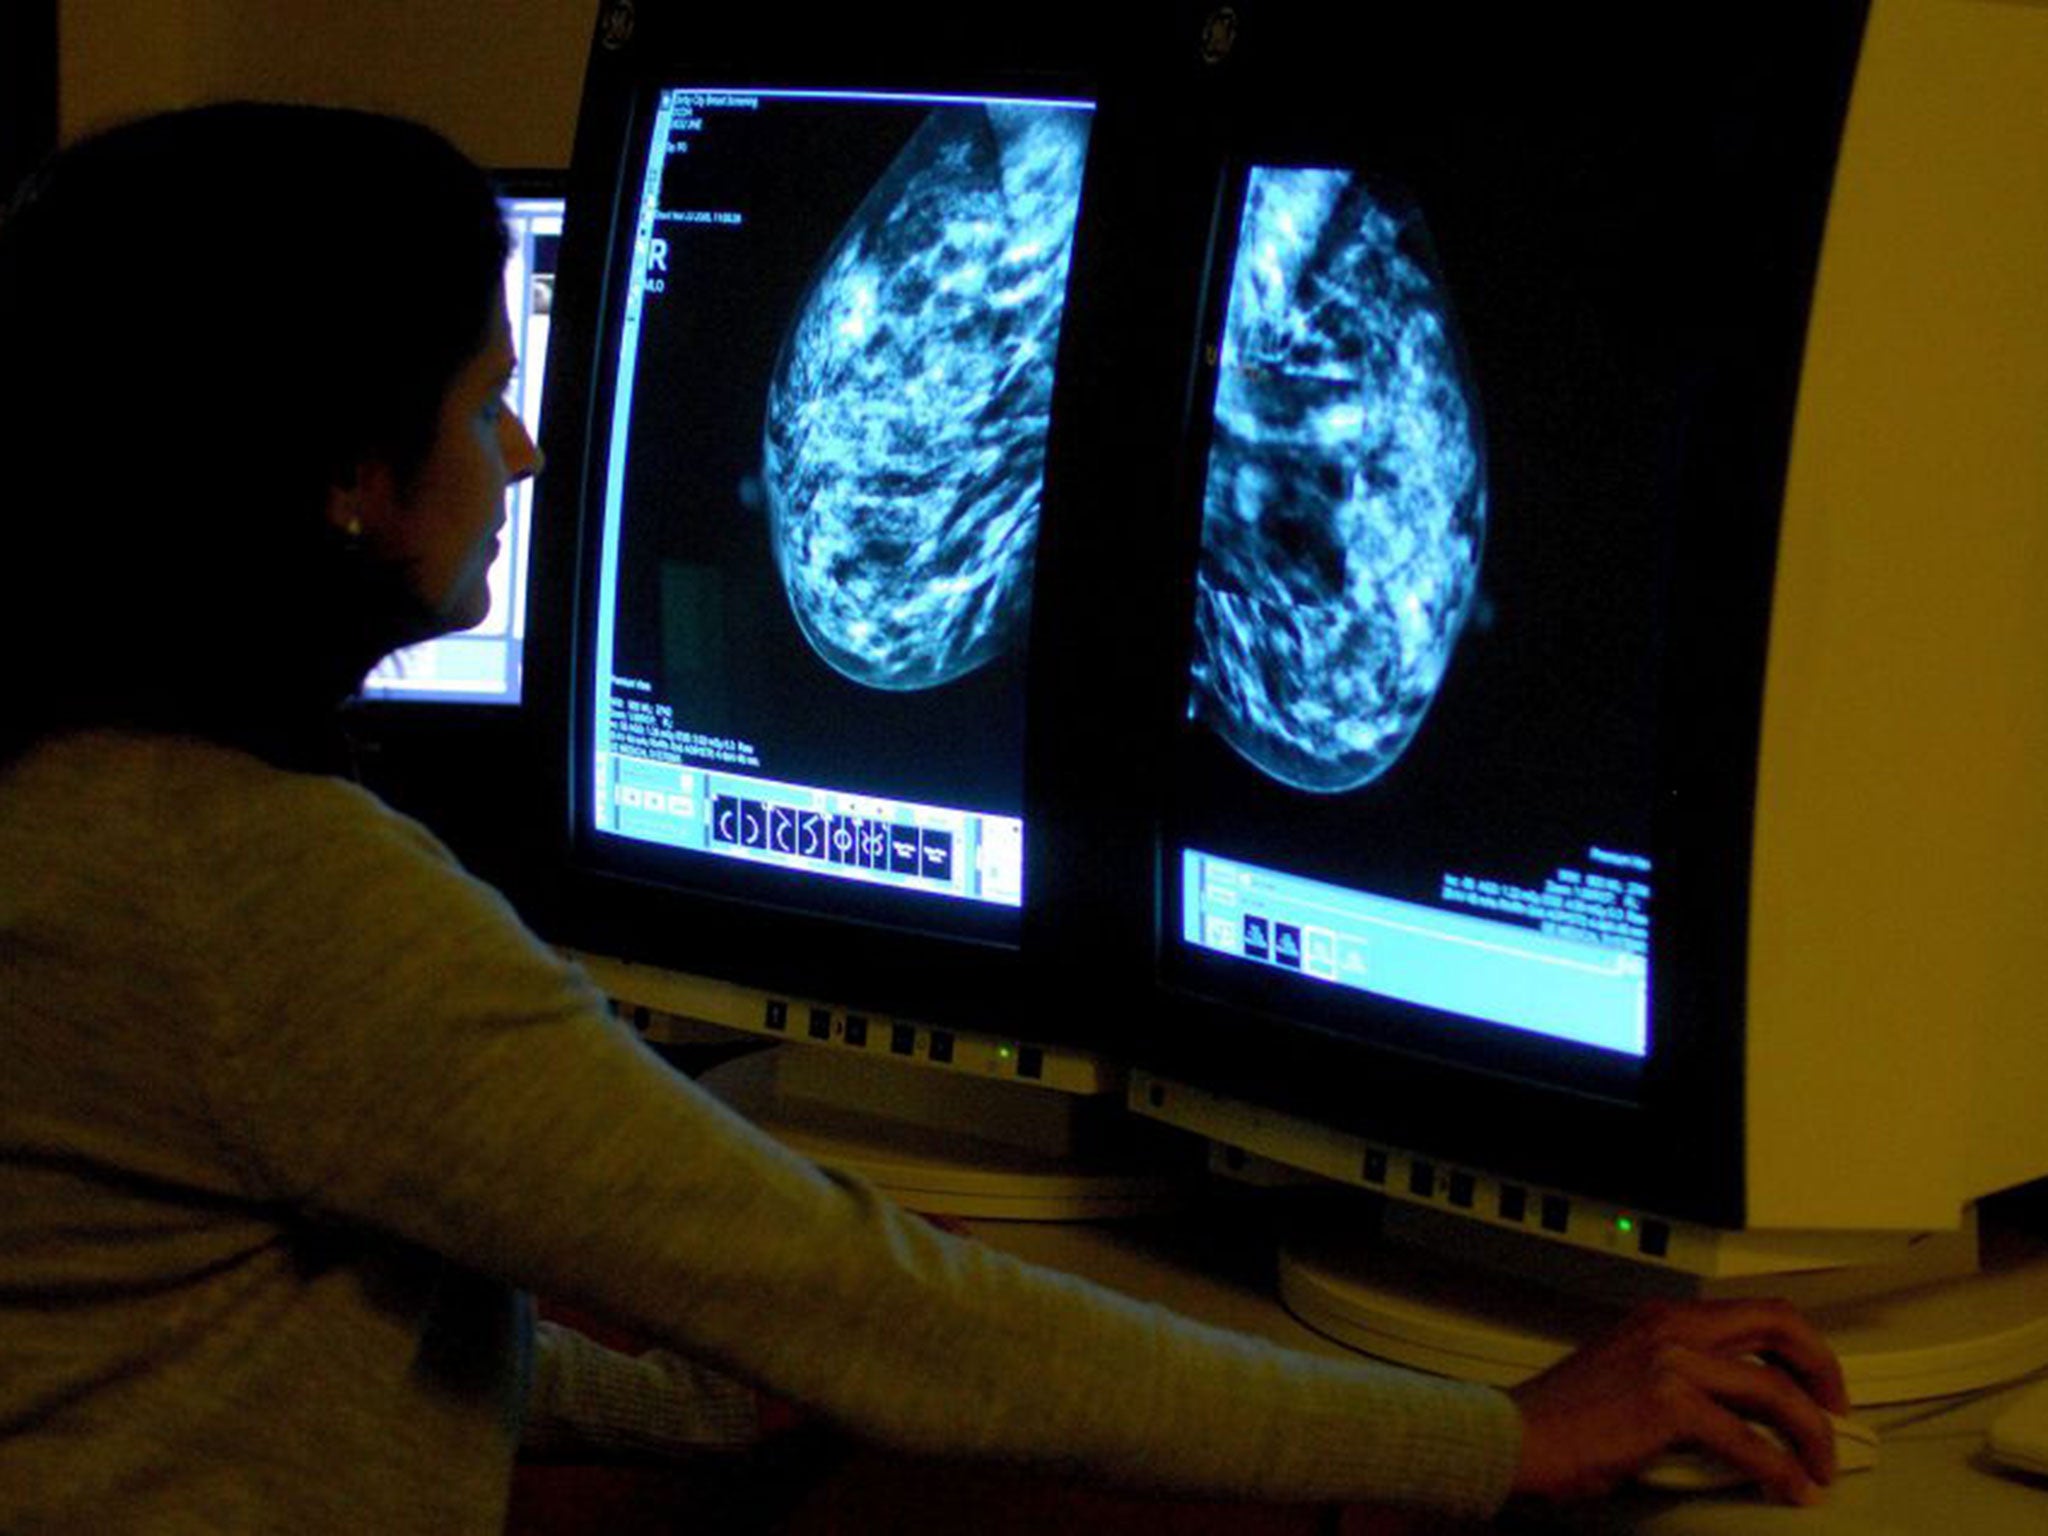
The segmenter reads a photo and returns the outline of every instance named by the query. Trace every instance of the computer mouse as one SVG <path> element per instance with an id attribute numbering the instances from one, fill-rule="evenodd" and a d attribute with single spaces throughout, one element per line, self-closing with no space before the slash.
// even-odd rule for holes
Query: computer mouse
<path id="1" fill-rule="evenodd" d="M 1707 1450 L 1692 1448 L 1666 1452 L 1635 1475 L 1641 1486 L 1664 1492 L 1716 1492 L 1748 1485 L 1752 1478 Z M 1872 1470 L 1878 1462 L 1878 1436 L 1874 1428 L 1860 1419 L 1829 1414 L 1835 1433 L 1837 1475 Z M 1784 1437 L 1772 1427 L 1752 1422 L 1751 1431 L 1783 1447 Z"/>

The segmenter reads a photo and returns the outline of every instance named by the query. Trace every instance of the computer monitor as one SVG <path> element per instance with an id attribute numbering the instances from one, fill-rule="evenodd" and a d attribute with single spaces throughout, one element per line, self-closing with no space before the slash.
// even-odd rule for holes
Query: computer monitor
<path id="1" fill-rule="evenodd" d="M 567 856 L 544 925 L 626 1005 L 824 1048 L 846 1066 L 916 1067 L 887 1081 L 931 1089 L 979 1136 L 1012 1115 L 967 1097 L 966 1079 L 1027 1087 L 1033 1100 L 1121 1100 L 1121 1079 L 1099 1048 L 1106 1021 L 1042 980 L 1078 917 L 1057 895 L 1075 876 L 1047 858 L 1040 833 L 1075 791 L 1045 748 L 1072 685 L 1047 663 L 1043 595 L 1075 584 L 1059 527 L 1095 515 L 1087 445 L 1099 405 L 1097 297 L 1115 215 L 1093 189 L 1099 77 L 1081 29 L 1029 29 L 914 7 L 898 14 L 672 21 L 655 12 L 599 29 L 580 121 L 571 195 L 580 212 L 564 251 L 540 515 L 564 540 L 541 554 L 534 658 L 567 665 L 546 685 L 560 715 Z M 855 1108 L 910 1094 L 862 1081 Z"/>
<path id="2" fill-rule="evenodd" d="M 509 509 L 500 551 L 489 572 L 490 614 L 471 629 L 409 647 L 385 659 L 364 681 L 363 698 L 378 701 L 516 706 L 521 702 L 533 485 L 526 480 L 508 492 Z M 518 365 L 509 389 L 510 401 L 530 432 L 539 433 L 552 303 L 565 206 L 560 173 L 522 172 L 499 175 L 500 199 L 510 244 L 505 283 L 507 308 Z"/>
<path id="3" fill-rule="evenodd" d="M 501 552 L 490 570 L 491 612 L 476 628 L 409 648 L 387 659 L 371 674 L 345 714 L 360 779 L 387 802 L 430 827 L 474 872 L 511 892 L 525 893 L 544 880 L 553 852 L 552 824 L 543 812 L 548 781 L 539 744 L 545 728 L 525 688 L 531 554 L 537 531 L 531 483 L 510 490 Z M 553 290 L 566 212 L 566 172 L 554 169 L 493 172 L 511 243 L 504 287 L 519 364 L 510 392 L 529 430 L 539 430 L 552 326 Z"/>
<path id="4" fill-rule="evenodd" d="M 1812 6 L 1775 19 L 1769 50 L 1736 18 L 1633 16 L 1618 52 L 1608 12 L 1485 21 L 1443 7 L 1380 8 L 1343 50 L 1301 11 L 1245 7 L 1190 438 L 1180 659 L 1163 704 L 1155 1015 L 1132 1102 L 1233 1150 L 1383 1196 L 1390 1219 L 1528 1272 L 1550 1259 L 1619 1292 L 1788 1282 L 1792 1270 L 1901 1285 L 1982 1196 L 2048 1174 L 2048 1032 L 2040 1028 L 2041 959 L 2016 914 L 2039 911 L 2048 654 L 2017 568 L 2036 570 L 2048 479 L 2029 409 L 2048 377 L 2039 211 L 2048 17 L 2014 8 L 1897 4 Z M 1368 1311 L 1326 1256 L 1289 1272 L 1289 1301 L 1333 1331 L 1444 1369 L 1511 1375 L 1544 1359 L 1428 1320 L 1393 1346 L 1406 1297 Z M 2035 1298 L 1963 1350 L 2023 1371 L 2045 1346 Z M 1852 1382 L 1866 1398 L 1930 1387 L 1903 1354 L 1858 1345 Z M 1338 95 L 1319 58 L 1397 59 L 1366 93 Z"/>

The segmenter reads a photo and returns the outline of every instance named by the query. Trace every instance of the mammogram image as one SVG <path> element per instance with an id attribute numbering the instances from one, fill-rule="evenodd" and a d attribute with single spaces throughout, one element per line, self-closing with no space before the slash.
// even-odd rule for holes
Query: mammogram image
<path id="1" fill-rule="evenodd" d="M 978 669 L 1010 648 L 1027 621 L 1056 355 L 1090 121 L 1086 110 L 1020 103 L 936 106 L 863 201 L 830 252 L 786 336 L 770 389 L 764 435 L 764 478 L 774 555 L 794 615 L 814 651 L 847 678 L 876 689 L 931 689 Z"/>
<path id="2" fill-rule="evenodd" d="M 1477 404 L 1419 215 L 1344 170 L 1259 168 L 1251 176 L 1228 300 L 1205 499 L 1191 711 L 1264 775 L 1315 794 L 1351 791 L 1382 776 L 1407 749 L 1438 691 L 1476 590 L 1487 511 L 1484 455 Z"/>

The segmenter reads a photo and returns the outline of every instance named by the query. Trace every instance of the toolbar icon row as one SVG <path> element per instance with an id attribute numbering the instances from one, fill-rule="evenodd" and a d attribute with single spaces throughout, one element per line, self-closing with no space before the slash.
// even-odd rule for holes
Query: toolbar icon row
<path id="1" fill-rule="evenodd" d="M 1325 929 L 1303 927 L 1272 921 L 1255 914 L 1244 915 L 1235 946 L 1244 957 L 1333 980 L 1337 970 L 1335 935 Z M 1228 949 L 1231 935 L 1227 922 L 1211 942 Z"/>
<path id="2" fill-rule="evenodd" d="M 789 865 L 825 864 L 951 885 L 954 875 L 954 834 L 950 831 L 847 816 L 832 815 L 731 796 L 717 796 L 712 805 L 711 832 L 713 844 L 766 854 Z"/>

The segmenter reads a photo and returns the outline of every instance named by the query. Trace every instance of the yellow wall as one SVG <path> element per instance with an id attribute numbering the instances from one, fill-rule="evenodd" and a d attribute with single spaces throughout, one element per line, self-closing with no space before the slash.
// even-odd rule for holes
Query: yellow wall
<path id="1" fill-rule="evenodd" d="M 1967 1199 L 2048 1173 L 2048 611 L 2048 14 L 2042 4 L 1883 0 L 1874 7 L 1830 211 L 1789 470 L 1764 713 L 1752 905 L 1749 1056 L 1750 1214 L 1760 1225 L 1938 1226 Z"/>
<path id="2" fill-rule="evenodd" d="M 60 106 L 64 138 L 137 113 L 228 97 L 287 99 L 385 110 L 424 120 L 447 134 L 480 162 L 501 168 L 566 166 L 596 0 L 432 0 L 63 0 L 60 9 Z"/>

